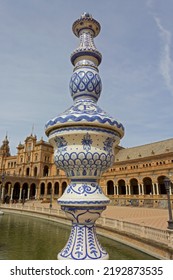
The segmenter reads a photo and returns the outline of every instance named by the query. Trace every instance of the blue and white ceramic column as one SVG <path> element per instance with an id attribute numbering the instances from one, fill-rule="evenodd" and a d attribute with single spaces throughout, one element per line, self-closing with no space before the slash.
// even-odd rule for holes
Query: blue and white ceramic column
<path id="1" fill-rule="evenodd" d="M 114 162 L 114 149 L 124 134 L 124 130 L 123 125 L 115 120 L 99 107 L 97 103 L 101 93 L 102 85 L 99 74 L 98 67 L 101 62 L 102 56 L 95 46 L 94 39 L 100 32 L 100 24 L 87 13 L 83 13 L 80 18 L 74 22 L 72 29 L 74 34 L 80 38 L 80 43 L 71 56 L 71 61 L 74 66 L 74 70 L 70 82 L 70 90 L 73 101 L 73 105 L 63 113 L 47 122 L 45 131 L 55 151 L 54 156 L 55 163 L 58 168 L 64 170 L 67 176 L 71 181 L 62 195 L 58 200 L 62 210 L 64 210 L 68 218 L 72 220 L 72 227 L 69 239 L 66 245 L 58 255 L 58 259 L 87 260 L 91 260 L 108 259 L 108 254 L 100 244 L 96 235 L 95 222 L 109 203 L 109 199 L 104 195 L 101 188 L 98 183 L 102 173 L 112 166 Z"/>

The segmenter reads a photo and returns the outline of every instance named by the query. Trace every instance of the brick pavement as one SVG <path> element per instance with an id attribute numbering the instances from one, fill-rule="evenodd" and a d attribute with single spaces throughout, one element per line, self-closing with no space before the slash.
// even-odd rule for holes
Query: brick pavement
<path id="1" fill-rule="evenodd" d="M 103 217 L 109 217 L 109 218 L 121 220 L 129 222 L 146 226 L 154 228 L 163 229 L 163 230 L 167 229 L 168 211 L 167 209 L 146 208 L 142 207 L 136 207 L 126 206 L 128 207 L 120 206 L 108 206 L 107 208 L 102 214 Z"/>

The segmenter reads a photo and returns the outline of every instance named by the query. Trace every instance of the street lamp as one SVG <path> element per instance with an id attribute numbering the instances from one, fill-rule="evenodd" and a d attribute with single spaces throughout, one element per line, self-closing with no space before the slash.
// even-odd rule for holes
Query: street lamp
<path id="1" fill-rule="evenodd" d="M 173 224 L 172 211 L 170 199 L 170 194 L 171 182 L 169 178 L 165 178 L 163 181 L 165 186 L 168 200 L 168 208 L 169 214 L 168 227 L 166 228 L 173 230 Z"/>

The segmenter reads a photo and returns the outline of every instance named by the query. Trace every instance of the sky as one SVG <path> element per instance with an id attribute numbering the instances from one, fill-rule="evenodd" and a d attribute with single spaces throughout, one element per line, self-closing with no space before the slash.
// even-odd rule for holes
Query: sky
<path id="1" fill-rule="evenodd" d="M 70 61 L 70 55 L 79 44 L 79 39 L 72 33 L 72 23 L 79 18 L 83 12 L 89 12 L 101 25 L 101 32 L 94 40 L 96 46 L 103 56 L 99 71 L 103 86 L 98 105 L 117 120 L 122 123 L 125 128 L 125 134 L 119 145 L 126 147 L 131 147 L 164 140 L 173 137 L 173 28 L 172 20 L 173 8 L 173 0 L 85 0 L 0 0 L 0 145 L 7 134 L 10 144 L 11 152 L 14 156 L 17 152 L 16 148 L 20 142 L 24 144 L 25 138 L 32 133 L 36 135 L 38 140 L 43 139 L 48 141 L 44 131 L 46 122 L 62 113 L 73 104 L 69 89 L 69 82 L 73 71 L 73 67 Z"/>

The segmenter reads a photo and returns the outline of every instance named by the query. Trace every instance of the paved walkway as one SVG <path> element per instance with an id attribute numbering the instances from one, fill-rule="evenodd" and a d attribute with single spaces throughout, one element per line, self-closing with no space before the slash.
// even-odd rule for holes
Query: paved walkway
<path id="1" fill-rule="evenodd" d="M 122 220 L 133 223 L 155 228 L 166 230 L 167 228 L 168 222 L 167 224 L 168 216 L 168 210 L 166 209 L 145 208 L 143 206 L 142 208 L 136 207 L 130 207 L 112 206 L 108 206 L 106 210 L 102 213 L 102 216 L 109 217 L 115 219 Z"/>
<path id="2" fill-rule="evenodd" d="M 168 209 L 145 208 L 143 207 L 136 207 L 126 206 L 128 207 L 120 206 L 108 206 L 106 210 L 102 213 L 102 216 L 105 217 L 129 222 L 146 226 L 150 227 L 155 228 L 166 230 L 167 228 L 168 222 L 167 224 L 168 218 Z M 39 206 L 48 208 L 49 207 L 49 203 L 45 203 L 28 201 L 26 204 L 34 204 L 34 206 Z M 58 206 L 57 202 L 53 202 L 52 208 L 55 209 L 59 209 L 59 204 Z"/>

